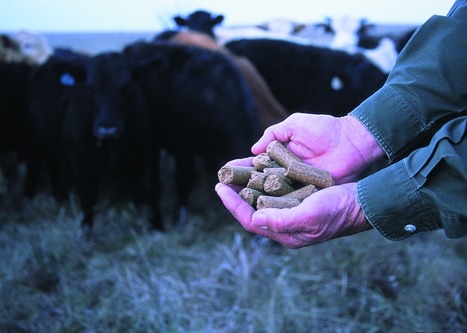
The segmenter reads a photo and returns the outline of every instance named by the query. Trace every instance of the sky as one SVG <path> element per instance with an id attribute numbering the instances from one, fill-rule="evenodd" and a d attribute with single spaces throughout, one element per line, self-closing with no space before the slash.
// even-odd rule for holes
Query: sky
<path id="1" fill-rule="evenodd" d="M 434 14 L 445 15 L 455 0 L 275 0 L 126 0 L 0 0 L 0 32 L 8 32 L 22 30 L 41 32 L 134 32 L 157 31 L 173 26 L 172 17 L 177 14 L 186 15 L 198 9 L 208 10 L 214 14 L 222 14 L 226 17 L 222 26 L 231 26 L 259 24 L 275 19 L 291 19 L 301 23 L 316 22 L 328 16 L 334 17 L 339 16 L 365 17 L 370 21 L 377 23 L 404 24 L 421 24 Z"/>

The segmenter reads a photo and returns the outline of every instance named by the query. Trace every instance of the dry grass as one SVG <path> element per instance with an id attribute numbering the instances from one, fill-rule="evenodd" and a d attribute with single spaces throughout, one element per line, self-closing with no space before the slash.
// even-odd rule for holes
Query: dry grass
<path id="1" fill-rule="evenodd" d="M 0 215 L 0 332 L 252 332 L 256 333 L 315 332 L 467 332 L 467 240 L 448 241 L 441 232 L 420 235 L 401 242 L 389 242 L 373 231 L 298 250 L 288 250 L 263 239 L 253 237 L 242 230 L 220 205 L 213 195 L 190 216 L 186 226 L 171 226 L 166 233 L 154 233 L 148 230 L 145 220 L 134 206 L 108 207 L 100 212 L 93 237 L 88 243 L 79 237 L 80 212 L 74 199 L 64 207 L 59 207 L 45 194 L 32 201 L 14 205 L 8 199 L 3 200 Z"/>

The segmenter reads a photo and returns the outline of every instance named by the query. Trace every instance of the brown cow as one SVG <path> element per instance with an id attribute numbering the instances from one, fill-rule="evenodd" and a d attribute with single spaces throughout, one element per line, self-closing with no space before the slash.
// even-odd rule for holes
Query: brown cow
<path id="1" fill-rule="evenodd" d="M 219 45 L 212 37 L 204 33 L 191 30 L 189 31 L 182 31 L 178 32 L 169 39 L 174 42 L 191 45 L 208 49 L 217 52 L 221 52 L 233 61 L 242 74 L 251 92 L 258 110 L 260 125 L 262 130 L 285 119 L 289 114 L 281 104 L 276 100 L 267 84 L 255 67 L 246 57 L 234 55 L 233 53 Z"/>

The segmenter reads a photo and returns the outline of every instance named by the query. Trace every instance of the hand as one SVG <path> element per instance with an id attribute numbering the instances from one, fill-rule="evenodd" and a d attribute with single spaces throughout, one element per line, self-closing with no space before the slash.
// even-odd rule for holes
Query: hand
<path id="1" fill-rule="evenodd" d="M 285 120 L 266 129 L 263 135 L 252 148 L 252 152 L 256 155 L 266 151 L 267 145 L 274 140 L 287 144 L 287 148 L 307 163 L 330 172 L 337 184 L 347 183 L 356 179 L 361 172 L 378 159 L 385 155 L 383 150 L 371 134 L 356 118 L 349 116 L 338 118 L 326 115 L 318 115 L 298 113 L 294 113 Z"/>
<path id="2" fill-rule="evenodd" d="M 289 248 L 298 248 L 327 241 L 336 238 L 361 232 L 372 228 L 362 212 L 356 196 L 356 183 L 334 186 L 318 191 L 303 201 L 299 206 L 289 209 L 279 209 L 269 208 L 256 211 L 246 202 L 241 199 L 237 192 L 238 188 L 229 185 L 217 184 L 216 191 L 226 207 L 247 231 L 272 239 Z M 248 159 L 234 161 L 238 165 L 247 165 Z"/>

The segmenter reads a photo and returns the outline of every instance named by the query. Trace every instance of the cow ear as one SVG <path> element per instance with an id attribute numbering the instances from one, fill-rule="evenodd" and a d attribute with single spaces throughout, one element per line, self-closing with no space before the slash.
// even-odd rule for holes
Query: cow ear
<path id="1" fill-rule="evenodd" d="M 214 18 L 212 22 L 213 22 L 213 26 L 218 25 L 223 22 L 224 18 L 224 16 L 222 15 L 218 15 L 218 16 Z"/>
<path id="2" fill-rule="evenodd" d="M 369 31 L 376 28 L 375 24 L 369 23 L 368 19 L 364 18 L 363 17 L 360 21 L 360 26 L 358 32 L 358 33 L 362 34 L 371 32 Z"/>
<path id="3" fill-rule="evenodd" d="M 83 63 L 73 61 L 69 61 L 63 60 L 65 61 L 58 61 L 53 64 L 52 68 L 57 71 L 60 75 L 59 79 L 61 84 L 67 86 L 72 86 L 76 84 L 76 83 L 80 83 L 85 81 L 87 76 L 87 72 Z"/>
<path id="4" fill-rule="evenodd" d="M 185 26 L 187 25 L 187 21 L 183 18 L 180 16 L 176 16 L 174 17 L 173 18 L 173 19 L 178 26 L 183 27 L 181 26 Z"/>

